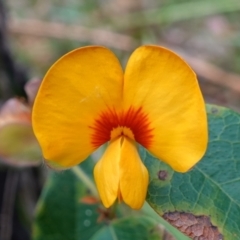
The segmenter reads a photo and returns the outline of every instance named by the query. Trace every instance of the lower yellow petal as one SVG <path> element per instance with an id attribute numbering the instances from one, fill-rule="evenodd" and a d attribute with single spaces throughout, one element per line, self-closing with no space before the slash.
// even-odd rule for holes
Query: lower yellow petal
<path id="1" fill-rule="evenodd" d="M 121 138 L 117 138 L 117 139 L 111 142 L 110 143 L 101 159 L 99 160 L 94 169 L 94 176 L 100 197 L 105 207 L 110 207 L 115 201 L 118 195 L 119 190 L 119 186 L 120 172 L 119 165 L 121 154 Z"/>
<path id="2" fill-rule="evenodd" d="M 124 137 L 122 141 L 121 157 L 120 162 L 120 188 L 121 196 L 124 202 L 134 209 L 140 209 L 144 203 L 146 196 L 148 183 L 149 179 L 148 172 L 146 168 L 143 164 L 139 156 L 136 146 L 134 142 L 128 138 Z"/>
<path id="3" fill-rule="evenodd" d="M 141 161 L 136 147 L 135 142 L 126 137 L 120 137 L 110 143 L 103 156 L 98 162 L 95 167 L 94 171 L 94 175 L 99 194 L 105 207 L 110 207 L 115 201 L 118 197 L 120 201 L 122 200 L 133 209 L 140 209 L 145 201 L 147 191 L 148 181 L 148 172 L 146 168 Z"/>

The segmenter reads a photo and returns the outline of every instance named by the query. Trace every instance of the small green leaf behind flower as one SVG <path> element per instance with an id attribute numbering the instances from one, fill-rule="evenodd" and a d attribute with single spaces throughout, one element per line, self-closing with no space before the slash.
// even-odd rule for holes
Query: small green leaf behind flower
<path id="1" fill-rule="evenodd" d="M 40 81 L 35 80 L 29 82 L 26 86 L 27 92 L 29 95 L 29 103 L 24 102 L 22 99 L 14 98 L 9 99 L 8 101 L 4 103 L 0 110 L 0 162 L 6 165 L 9 165 L 15 167 L 20 167 L 35 166 L 41 164 L 42 160 L 42 155 L 40 147 L 36 139 L 32 130 L 31 117 L 31 107 L 35 97 Z"/>
<path id="2" fill-rule="evenodd" d="M 36 140 L 32 131 L 31 125 L 24 124 L 18 123 L 14 123 L 12 124 L 8 124 L 1 128 L 0 129 L 0 158 L 3 163 L 12 166 L 16 167 L 20 167 L 35 166 L 40 164 L 42 160 L 42 156 L 40 148 Z"/>

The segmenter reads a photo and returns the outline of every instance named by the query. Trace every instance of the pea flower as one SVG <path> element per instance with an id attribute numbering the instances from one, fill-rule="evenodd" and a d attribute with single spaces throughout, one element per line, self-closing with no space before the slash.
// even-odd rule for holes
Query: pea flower
<path id="1" fill-rule="evenodd" d="M 111 206 L 117 198 L 123 201 L 134 209 L 138 209 L 143 205 L 146 195 L 149 177 L 148 172 L 141 160 L 137 148 L 137 143 L 144 147 L 154 155 L 170 165 L 175 171 L 184 172 L 188 170 L 199 161 L 205 152 L 207 143 L 207 123 L 204 103 L 195 74 L 191 69 L 179 56 L 167 49 L 156 46 L 142 46 L 135 50 L 130 57 L 124 73 L 118 60 L 110 50 L 99 46 L 91 46 L 77 49 L 65 55 L 54 64 L 47 73 L 41 85 L 34 104 L 33 113 L 33 126 L 35 134 L 41 146 L 46 163 L 54 168 L 61 169 L 69 168 L 78 164 L 84 160 L 95 150 L 108 141 L 108 146 L 105 152 L 94 168 L 94 176 L 99 193 L 103 203 L 107 207 Z"/>

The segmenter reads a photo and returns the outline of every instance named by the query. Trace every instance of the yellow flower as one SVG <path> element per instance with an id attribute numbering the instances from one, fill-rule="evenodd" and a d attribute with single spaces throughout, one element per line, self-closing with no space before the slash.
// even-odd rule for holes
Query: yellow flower
<path id="1" fill-rule="evenodd" d="M 195 74 L 187 64 L 176 54 L 164 48 L 156 46 L 142 46 L 134 51 L 128 62 L 124 73 L 118 60 L 111 51 L 103 47 L 92 46 L 77 49 L 65 55 L 56 62 L 46 74 L 36 98 L 33 110 L 33 128 L 39 142 L 48 165 L 59 169 L 69 168 L 80 163 L 102 144 L 109 142 L 107 149 L 102 157 L 95 166 L 94 175 L 98 190 L 103 203 L 107 207 L 111 206 L 117 198 L 123 201 L 134 209 L 138 209 L 143 205 L 146 195 L 149 176 L 146 168 L 141 161 L 137 150 L 136 143 L 140 144 L 147 149 L 154 155 L 167 163 L 176 171 L 183 172 L 188 170 L 199 161 L 205 152 L 207 143 L 207 123 L 204 103 Z"/>

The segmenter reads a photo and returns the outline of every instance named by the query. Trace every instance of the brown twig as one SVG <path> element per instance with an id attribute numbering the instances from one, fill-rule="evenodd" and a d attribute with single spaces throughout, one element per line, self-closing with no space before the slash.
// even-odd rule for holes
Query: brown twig
<path id="1" fill-rule="evenodd" d="M 164 45 L 175 51 L 191 66 L 198 76 L 202 77 L 206 80 L 214 84 L 219 85 L 233 91 L 237 93 L 240 93 L 240 75 L 226 71 L 215 65 L 203 59 L 200 59 L 196 57 L 192 56 L 188 54 L 180 48 L 175 46 L 164 43 Z"/>
<path id="2" fill-rule="evenodd" d="M 240 75 L 238 75 L 234 73 L 228 72 L 215 65 L 200 59 L 195 58 L 185 54 L 181 54 L 192 67 L 196 72 L 197 74 L 211 82 L 222 86 L 231 89 L 232 91 L 239 92 L 240 94 Z"/>
<path id="3" fill-rule="evenodd" d="M 88 41 L 94 44 L 101 44 L 106 45 L 113 48 L 125 51 L 133 50 L 136 45 L 135 41 L 131 37 L 121 34 L 115 33 L 110 31 L 98 29 L 90 29 L 82 26 L 76 25 L 70 25 L 54 22 L 46 22 L 34 19 L 10 19 L 8 26 L 10 31 L 13 33 L 29 35 L 40 37 L 48 37 L 60 39 L 64 39 L 80 41 Z"/>
<path id="4" fill-rule="evenodd" d="M 11 19 L 8 24 L 10 32 L 17 34 L 22 34 L 41 37 L 48 37 L 60 39 L 64 39 L 80 41 L 88 41 L 94 44 L 101 44 L 106 45 L 113 48 L 125 51 L 131 51 L 135 48 L 137 44 L 134 39 L 126 35 L 122 34 L 115 33 L 110 31 L 98 29 L 90 29 L 82 26 L 74 25 L 69 25 L 60 23 L 52 22 L 46 22 L 34 19 Z M 229 89 L 235 92 L 240 92 L 240 76 L 234 73 L 228 72 L 213 64 L 206 61 L 202 59 L 199 59 L 188 54 L 181 49 L 174 46 L 170 46 L 170 48 L 175 50 L 189 63 L 199 76 L 203 78 L 212 83 L 220 85 Z M 168 44 L 163 44 L 166 46 Z"/>

